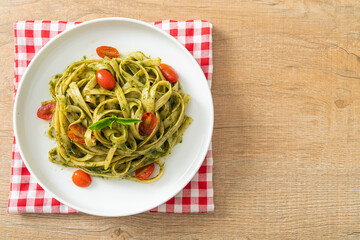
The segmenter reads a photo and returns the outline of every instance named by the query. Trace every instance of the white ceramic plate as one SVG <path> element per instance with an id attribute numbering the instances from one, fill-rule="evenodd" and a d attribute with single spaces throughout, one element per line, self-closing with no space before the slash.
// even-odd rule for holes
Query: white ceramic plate
<path id="1" fill-rule="evenodd" d="M 16 136 L 24 162 L 31 173 L 38 181 L 40 185 L 56 199 L 73 208 L 89 214 L 105 216 L 122 216 L 140 213 L 151 209 L 165 202 L 181 190 L 194 176 L 204 159 L 211 139 L 213 126 L 213 106 L 211 94 L 204 75 L 201 69 L 193 57 L 182 45 L 169 35 L 149 24 L 136 20 L 121 18 L 104 18 L 83 23 L 61 34 L 51 41 L 35 56 L 24 75 L 16 97 L 14 116 L 14 127 Z M 121 54 L 126 55 L 133 51 L 141 51 L 148 55 L 161 58 L 163 62 L 172 66 L 177 72 L 185 92 L 192 95 L 186 113 L 195 120 L 185 132 L 183 142 L 174 147 L 171 154 L 166 158 L 165 171 L 162 177 L 158 181 L 148 184 L 116 179 L 110 180 L 93 177 L 93 183 L 88 188 L 79 188 L 73 184 L 71 178 L 74 168 L 65 168 L 48 161 L 48 151 L 56 144 L 45 135 L 49 123 L 37 118 L 36 113 L 42 101 L 52 99 L 48 89 L 48 83 L 51 76 L 57 73 L 61 73 L 73 62 L 81 59 L 84 55 L 96 57 L 96 48 L 103 45 L 112 46 L 118 49 Z"/>

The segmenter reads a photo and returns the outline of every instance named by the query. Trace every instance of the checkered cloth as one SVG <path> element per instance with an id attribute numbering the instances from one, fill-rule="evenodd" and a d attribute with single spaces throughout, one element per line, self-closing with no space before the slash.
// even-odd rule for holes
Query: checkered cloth
<path id="1" fill-rule="evenodd" d="M 30 174 L 23 162 L 15 138 L 14 139 L 12 152 L 11 175 L 11 181 L 9 201 L 7 209 L 9 213 L 76 213 L 77 211 L 61 203 L 47 194 Z M 21 78 L 30 62 L 36 53 L 51 39 L 63 31 L 72 28 L 81 22 L 47 21 L 19 21 L 14 23 L 15 63 L 14 97 L 15 97 Z M 211 145 L 202 165 L 192 180 L 174 197 L 165 203 L 149 211 L 151 212 L 180 213 L 204 213 L 214 211 L 213 196 L 212 173 L 213 159 Z M 167 20 L 151 23 L 155 26 L 170 34 L 183 44 L 194 57 L 201 67 L 211 88 L 212 71 L 213 69 L 212 60 L 212 26 L 209 22 L 200 20 L 180 21 Z"/>

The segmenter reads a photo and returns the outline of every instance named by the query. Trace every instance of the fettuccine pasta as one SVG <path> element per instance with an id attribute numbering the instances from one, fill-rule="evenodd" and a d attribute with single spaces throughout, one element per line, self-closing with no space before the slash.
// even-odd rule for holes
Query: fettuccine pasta
<path id="1" fill-rule="evenodd" d="M 162 63 L 160 58 L 150 58 L 139 52 L 133 52 L 126 58 L 85 59 L 71 64 L 64 73 L 53 76 L 50 81 L 50 91 L 54 100 L 47 101 L 56 104 L 48 132 L 48 136 L 55 141 L 57 145 L 49 151 L 49 161 L 69 167 L 76 167 L 93 176 L 112 178 L 120 178 L 144 182 L 151 182 L 160 178 L 164 171 L 164 167 L 160 159 L 169 154 L 171 150 L 177 143 L 181 142 L 183 133 L 193 120 L 184 113 L 191 96 L 184 93 L 179 82 L 173 83 L 167 81 L 158 66 Z M 159 166 L 159 173 L 153 178 L 140 179 L 134 176 L 134 171 L 153 163 Z M 111 74 L 115 80 L 113 89 L 109 90 L 100 86 L 97 80 L 97 72 L 102 69 Z M 89 126 L 99 124 L 108 120 L 112 122 L 101 129 L 91 130 Z M 116 119 L 134 119 L 143 121 L 125 125 L 116 121 Z M 153 129 L 149 128 L 142 130 L 146 124 L 153 124 Z M 155 117 L 153 119 L 145 118 L 151 114 Z"/>

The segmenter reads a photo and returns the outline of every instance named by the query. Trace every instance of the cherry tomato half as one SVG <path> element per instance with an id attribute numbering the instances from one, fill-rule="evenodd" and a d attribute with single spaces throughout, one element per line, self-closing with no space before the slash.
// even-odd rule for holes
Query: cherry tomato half
<path id="1" fill-rule="evenodd" d="M 104 88 L 104 89 L 111 90 L 115 87 L 116 83 L 115 79 L 112 74 L 108 71 L 104 69 L 99 69 L 96 74 L 97 82 L 100 86 Z"/>
<path id="2" fill-rule="evenodd" d="M 51 120 L 55 111 L 56 105 L 56 104 L 52 102 L 43 105 L 38 109 L 37 113 L 37 117 L 38 117 L 44 120 Z"/>
<path id="3" fill-rule="evenodd" d="M 81 144 L 85 144 L 84 136 L 87 129 L 81 126 L 77 125 L 71 125 L 68 129 L 68 130 L 67 134 L 70 139 Z"/>
<path id="4" fill-rule="evenodd" d="M 136 170 L 135 173 L 135 177 L 141 180 L 148 178 L 153 172 L 155 168 L 155 164 L 153 163 L 150 164 L 145 166 L 141 168 Z"/>
<path id="5" fill-rule="evenodd" d="M 110 58 L 110 59 L 119 57 L 119 53 L 117 49 L 109 46 L 101 46 L 97 48 L 96 51 L 99 57 L 104 58 L 106 56 Z"/>
<path id="6" fill-rule="evenodd" d="M 74 184 L 80 187 L 86 187 L 90 185 L 92 181 L 91 176 L 83 171 L 79 169 L 74 172 L 72 176 L 72 180 Z"/>
<path id="7" fill-rule="evenodd" d="M 155 114 L 150 112 L 147 112 L 142 115 L 142 121 L 139 126 L 139 131 L 141 135 L 145 135 L 147 136 L 151 135 L 151 134 L 156 127 L 158 122 L 157 118 Z"/>
<path id="8" fill-rule="evenodd" d="M 166 64 L 161 64 L 158 66 L 165 78 L 168 82 L 172 83 L 176 83 L 178 80 L 178 76 L 174 69 L 170 66 Z"/>

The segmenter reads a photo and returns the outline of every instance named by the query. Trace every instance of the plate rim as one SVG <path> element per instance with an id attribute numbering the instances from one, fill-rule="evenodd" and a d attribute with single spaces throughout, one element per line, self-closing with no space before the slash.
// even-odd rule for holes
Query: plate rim
<path id="1" fill-rule="evenodd" d="M 22 144 L 19 140 L 17 113 L 19 103 L 19 99 L 23 90 L 23 86 L 27 75 L 33 65 L 37 62 L 37 58 L 58 39 L 71 32 L 90 24 L 109 21 L 121 21 L 139 24 L 150 28 L 158 32 L 180 47 L 186 55 L 188 55 L 195 66 L 201 71 L 203 78 L 201 81 L 205 80 L 208 86 L 208 82 L 200 66 L 193 56 L 179 41 L 169 34 L 151 24 L 136 19 L 120 17 L 109 17 L 107 18 L 99 18 L 83 22 L 69 29 L 64 31 L 56 36 L 44 45 L 36 55 L 33 58 L 27 67 L 18 86 L 16 93 L 14 105 L 13 120 L 14 135 L 17 142 L 19 152 L 25 165 L 29 171 L 32 177 L 34 177 L 37 183 L 52 197 L 64 204 L 80 212 L 97 216 L 111 217 L 130 216 L 148 211 L 166 202 L 177 194 L 177 192 L 169 197 L 144 210 L 133 211 L 130 213 L 120 214 L 118 213 L 112 214 L 99 211 L 94 211 L 80 208 L 82 207 L 75 206 L 71 203 L 58 196 L 46 187 L 38 178 L 34 173 L 30 165 L 23 154 L 22 148 Z M 197 161 L 195 166 L 186 179 L 179 187 L 180 191 L 190 182 L 198 171 L 204 160 L 208 151 L 212 139 L 214 123 L 214 109 L 213 100 L 210 87 L 205 90 L 209 95 L 210 113 L 209 111 L 210 122 L 209 137 L 205 142 L 205 146 L 200 155 L 203 161 Z"/>

